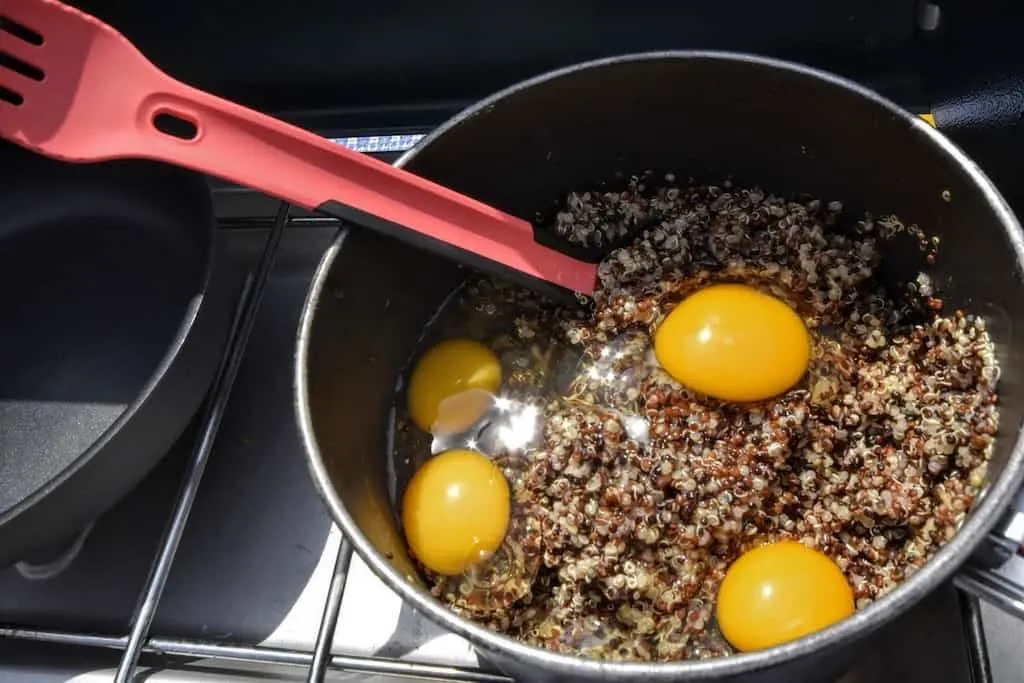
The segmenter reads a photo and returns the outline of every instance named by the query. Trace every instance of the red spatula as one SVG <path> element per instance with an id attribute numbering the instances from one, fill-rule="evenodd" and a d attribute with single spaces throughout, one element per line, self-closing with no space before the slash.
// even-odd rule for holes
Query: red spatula
<path id="1" fill-rule="evenodd" d="M 326 140 L 314 134 L 178 82 L 157 69 L 124 36 L 97 19 L 54 0 L 4 0 L 0 6 L 0 136 L 42 154 L 72 162 L 88 162 L 118 158 L 149 158 L 182 166 L 238 183 L 309 209 L 315 209 L 394 236 L 466 264 L 502 275 L 522 275 L 580 293 L 593 294 L 597 267 L 537 243 L 532 224 L 419 177 Z"/>

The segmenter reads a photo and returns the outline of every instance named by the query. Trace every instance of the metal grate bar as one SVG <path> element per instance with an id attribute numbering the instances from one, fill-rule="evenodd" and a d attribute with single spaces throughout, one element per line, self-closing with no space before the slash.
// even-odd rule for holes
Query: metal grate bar
<path id="1" fill-rule="evenodd" d="M 961 590 L 984 600 L 1012 615 L 1020 619 L 1024 619 L 1024 588 L 1008 578 L 994 571 L 968 566 L 961 570 L 954 579 L 955 585 Z"/>
<path id="2" fill-rule="evenodd" d="M 239 645 L 182 639 L 151 637 L 143 644 L 142 651 L 149 654 L 188 658 L 201 658 L 252 663 L 313 667 L 314 653 L 280 648 Z M 391 659 L 350 655 L 331 655 L 327 663 L 329 669 L 355 673 L 387 675 L 447 681 L 466 681 L 474 683 L 512 683 L 512 679 L 506 676 L 472 668 L 446 666 Z M 56 644 L 122 650 L 128 641 L 126 636 L 103 636 L 61 631 L 0 628 L 0 637 Z"/>
<path id="3" fill-rule="evenodd" d="M 976 596 L 958 591 L 965 637 L 968 643 L 967 652 L 972 683 L 994 683 L 982 619 L 980 601 Z"/>
<path id="4" fill-rule="evenodd" d="M 130 683 L 154 618 L 207 464 L 260 306 L 264 289 L 275 259 L 282 235 L 289 218 L 289 204 L 282 203 L 255 274 L 247 282 L 241 297 L 228 341 L 202 420 L 199 438 L 170 522 L 131 625 L 126 646 L 114 678 L 114 683 Z"/>
<path id="5" fill-rule="evenodd" d="M 328 595 L 320 625 L 308 678 L 308 683 L 321 683 L 326 669 L 330 661 L 330 653 L 339 616 L 344 592 L 347 583 L 348 571 L 352 556 L 352 548 L 348 541 L 343 537 L 340 544 Z"/>
<path id="6" fill-rule="evenodd" d="M 241 218 L 223 218 L 218 221 L 218 229 L 247 229 L 272 228 L 276 223 L 276 218 L 264 217 L 243 217 Z M 337 219 L 330 216 L 290 216 L 287 227 L 288 229 L 312 227 L 316 228 L 342 224 Z"/>

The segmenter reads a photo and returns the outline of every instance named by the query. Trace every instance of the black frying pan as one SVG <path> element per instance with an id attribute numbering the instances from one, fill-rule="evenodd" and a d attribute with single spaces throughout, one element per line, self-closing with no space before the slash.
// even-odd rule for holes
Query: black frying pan
<path id="1" fill-rule="evenodd" d="M 63 164 L 0 142 L 0 566 L 15 562 L 32 550 L 67 537 L 111 506 L 150 470 L 178 438 L 198 408 L 212 378 L 229 325 L 233 286 L 227 277 L 214 270 L 215 234 L 208 187 L 199 175 L 156 163 L 130 160 L 88 165 Z"/>

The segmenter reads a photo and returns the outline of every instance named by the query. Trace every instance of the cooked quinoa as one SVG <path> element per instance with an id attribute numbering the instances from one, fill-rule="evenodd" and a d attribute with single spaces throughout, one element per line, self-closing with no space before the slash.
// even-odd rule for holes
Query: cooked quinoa
<path id="1" fill-rule="evenodd" d="M 488 453 L 503 466 L 513 489 L 513 517 L 505 545 L 490 563 L 463 577 L 429 577 L 436 596 L 467 617 L 535 646 L 605 659 L 671 660 L 720 656 L 732 651 L 712 623 L 716 592 L 728 566 L 746 550 L 766 542 L 792 538 L 826 553 L 844 570 L 860 609 L 904 580 L 954 535 L 982 487 L 998 423 L 997 368 L 984 320 L 959 311 L 947 311 L 924 273 L 900 285 L 879 282 L 881 257 L 891 239 L 910 240 L 930 264 L 937 246 L 916 228 L 891 217 L 844 221 L 842 205 L 810 199 L 788 200 L 752 189 L 682 183 L 665 178 L 633 178 L 625 191 L 571 193 L 553 222 L 558 233 L 581 244 L 601 245 L 635 234 L 634 241 L 611 253 L 600 266 L 600 286 L 589 309 L 560 309 L 524 291 L 482 279 L 464 288 L 460 305 L 501 322 L 508 329 L 487 339 L 507 364 L 503 396 L 539 410 L 541 428 L 534 443 L 513 452 L 496 445 Z M 790 304 L 802 316 L 815 341 L 811 366 L 803 381 L 784 395 L 759 404 L 726 404 L 688 391 L 652 362 L 652 332 L 686 293 L 720 280 L 759 287 Z"/>

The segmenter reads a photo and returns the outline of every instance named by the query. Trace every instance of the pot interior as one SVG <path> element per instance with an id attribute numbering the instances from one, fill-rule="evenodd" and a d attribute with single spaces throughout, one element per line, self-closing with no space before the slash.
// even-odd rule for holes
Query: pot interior
<path id="1" fill-rule="evenodd" d="M 925 130 L 845 85 L 761 62 L 693 55 L 687 57 L 652 56 L 577 69 L 512 91 L 431 137 L 404 163 L 407 169 L 527 218 L 548 211 L 565 193 L 652 169 L 717 183 L 727 177 L 777 193 L 807 192 L 825 201 L 842 200 L 850 217 L 867 208 L 876 215 L 891 213 L 941 239 L 938 260 L 929 270 L 948 311 L 958 307 L 987 318 L 1002 369 L 1000 435 L 990 468 L 990 480 L 1000 476 L 1013 452 L 1022 417 L 1020 326 L 1024 323 L 1024 294 L 1016 245 L 989 195 Z M 335 492 L 361 533 L 400 573 L 417 580 L 388 496 L 387 434 L 394 387 L 432 314 L 463 278 L 463 272 L 445 261 L 367 232 L 346 234 L 326 274 L 312 324 L 308 352 L 308 398 L 314 434 Z M 886 257 L 885 275 L 897 278 L 912 275 L 925 266 L 921 252 L 894 248 Z"/>

